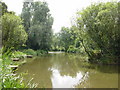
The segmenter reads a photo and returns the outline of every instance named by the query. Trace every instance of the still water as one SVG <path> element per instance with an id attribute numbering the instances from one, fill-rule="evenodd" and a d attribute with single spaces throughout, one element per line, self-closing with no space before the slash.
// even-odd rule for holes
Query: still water
<path id="1" fill-rule="evenodd" d="M 118 88 L 118 66 L 116 65 L 92 65 L 85 61 L 85 58 L 83 58 L 78 54 L 74 54 L 58 53 L 53 53 L 52 52 L 47 55 L 47 56 L 36 57 L 31 59 L 27 59 L 28 62 L 25 64 L 20 66 L 18 69 L 17 73 L 29 73 L 23 77 L 26 83 L 28 81 L 32 78 L 33 78 L 33 83 L 37 83 L 38 84 L 37 87 L 40 88 L 78 88 Z"/>

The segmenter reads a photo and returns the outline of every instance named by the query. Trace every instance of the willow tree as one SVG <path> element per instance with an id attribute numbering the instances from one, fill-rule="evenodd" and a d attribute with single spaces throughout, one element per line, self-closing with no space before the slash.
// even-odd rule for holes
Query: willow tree
<path id="1" fill-rule="evenodd" d="M 45 50 L 49 50 L 51 46 L 50 43 L 51 45 L 52 35 L 52 30 L 53 18 L 52 18 L 50 13 L 48 12 L 50 11 L 48 7 L 48 4 L 46 2 L 42 2 L 39 1 L 35 2 L 24 2 L 24 7 L 23 7 L 21 16 L 24 22 L 24 25 L 29 37 L 28 40 L 28 44 L 27 42 L 28 47 L 36 50 L 39 49 Z"/>

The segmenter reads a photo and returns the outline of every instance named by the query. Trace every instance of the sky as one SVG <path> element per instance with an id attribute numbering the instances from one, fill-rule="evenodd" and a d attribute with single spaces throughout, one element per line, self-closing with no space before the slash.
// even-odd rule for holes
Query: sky
<path id="1" fill-rule="evenodd" d="M 110 0 L 33 0 L 36 1 L 46 1 L 48 4 L 49 10 L 50 8 L 50 13 L 54 19 L 53 28 L 52 26 L 54 33 L 55 33 L 59 32 L 62 26 L 69 27 L 72 25 L 72 21 L 74 17 L 75 19 L 76 12 L 79 11 L 88 6 L 92 3 L 97 2 L 101 2 L 112 1 Z M 25 0 L 1 0 L 7 4 L 8 8 L 9 11 L 13 11 L 16 12 L 17 16 L 18 15 L 20 14 L 22 10 L 23 2 Z"/>

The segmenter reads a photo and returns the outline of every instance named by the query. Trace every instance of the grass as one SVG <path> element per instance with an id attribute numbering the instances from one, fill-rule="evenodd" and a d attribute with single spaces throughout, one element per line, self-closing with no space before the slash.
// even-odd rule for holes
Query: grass
<path id="1" fill-rule="evenodd" d="M 26 58 L 26 55 L 33 55 L 34 57 L 37 56 L 41 56 L 47 54 L 47 51 L 41 50 L 37 50 L 37 51 L 30 49 L 26 49 L 21 51 L 16 51 L 12 52 L 11 57 L 12 58 L 19 58 L 21 60 L 17 61 L 13 61 L 12 64 L 17 65 L 21 65 L 27 62 L 25 58 Z"/>
<path id="2" fill-rule="evenodd" d="M 12 73 L 12 69 L 8 66 L 12 63 L 10 58 L 6 56 L 4 57 L 3 58 L 2 72 L 1 76 L 2 78 L 1 79 L 3 83 L 2 84 L 2 88 L 35 88 L 36 86 L 36 84 L 31 84 L 31 83 L 30 81 L 27 85 L 23 83 L 23 76 L 22 75 L 24 74 L 14 76 Z"/>
<path id="3" fill-rule="evenodd" d="M 14 62 L 10 59 L 13 58 L 17 58 L 15 57 L 21 58 L 21 56 L 26 55 L 25 53 L 18 51 L 17 51 L 13 52 L 13 53 L 9 55 L 5 54 L 4 55 L 0 54 L 0 90 L 3 88 L 35 88 L 36 86 L 36 84 L 32 83 L 31 84 L 31 79 L 27 84 L 23 83 L 23 76 L 24 74 L 23 73 L 19 75 L 14 75 L 13 72 L 12 67 L 11 69 L 10 65 L 20 65 L 22 63 L 26 63 L 24 62 L 26 61 L 22 60 L 19 62 Z"/>

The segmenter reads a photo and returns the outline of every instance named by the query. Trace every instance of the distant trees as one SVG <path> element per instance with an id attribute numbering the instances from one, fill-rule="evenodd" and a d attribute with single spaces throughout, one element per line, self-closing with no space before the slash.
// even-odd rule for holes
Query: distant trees
<path id="1" fill-rule="evenodd" d="M 119 6 L 119 2 L 108 2 L 104 3 L 96 3 L 89 6 L 85 9 L 81 11 L 77 12 L 76 24 L 75 25 L 77 26 L 71 26 L 70 28 L 62 27 L 60 33 L 58 34 L 60 45 L 61 46 L 63 47 L 66 52 L 77 52 L 77 51 L 81 52 L 82 50 L 86 52 L 86 53 L 89 57 L 90 62 L 109 63 L 119 63 L 120 53 L 120 25 Z"/>
<path id="2" fill-rule="evenodd" d="M 63 27 L 62 26 L 61 31 L 59 34 L 60 36 L 61 46 L 64 47 L 65 51 L 67 52 L 68 49 L 70 45 L 73 45 L 74 47 L 75 42 L 76 37 L 77 38 L 75 31 L 76 30 L 72 28 L 74 27 L 69 28 L 65 27 Z"/>
<path id="3" fill-rule="evenodd" d="M 73 26 L 69 28 L 67 27 L 62 27 L 60 32 L 56 34 L 55 35 L 53 39 L 55 40 L 53 40 L 54 44 L 53 42 L 53 48 L 56 48 L 58 50 L 64 50 L 66 52 L 70 52 L 68 50 L 70 49 L 68 48 L 72 48 L 71 47 L 75 49 L 76 47 L 76 49 L 79 48 L 80 44 L 79 41 L 78 32 L 78 28 L 75 26 Z M 77 51 L 72 51 L 75 52 Z"/>
<path id="4" fill-rule="evenodd" d="M 0 18 L 0 26 L 2 26 L 0 29 L 0 39 L 2 38 L 3 42 L 3 46 L 6 52 L 10 47 L 12 47 L 16 48 L 23 45 L 26 41 L 27 39 L 27 47 L 36 50 L 40 49 L 42 50 L 46 50 L 46 51 L 50 50 L 52 43 L 52 50 L 63 50 L 67 52 L 71 52 L 71 51 L 75 52 L 83 50 L 83 47 L 89 58 L 89 60 L 92 62 L 116 63 L 119 63 L 120 53 L 120 17 L 119 13 L 120 13 L 119 7 L 120 3 L 118 2 L 97 3 L 87 7 L 87 8 L 81 11 L 77 12 L 76 24 L 75 25 L 70 27 L 70 28 L 66 27 L 62 27 L 60 32 L 57 34 L 53 35 L 52 28 L 53 23 L 53 19 L 50 13 L 48 12 L 50 11 L 46 2 L 42 2 L 39 1 L 35 2 L 24 2 L 22 11 L 21 16 L 21 18 L 15 15 L 14 12 L 10 12 L 7 10 L 7 6 L 4 2 L 0 2 L 0 7 L 3 9 Z M 28 41 L 27 38 L 27 33 L 28 35 Z M 23 23 L 24 27 L 22 25 Z M 107 58 L 107 60 L 104 59 Z"/>
<path id="5" fill-rule="evenodd" d="M 60 47 L 61 42 L 60 44 L 60 38 L 59 33 L 55 33 L 54 35 L 53 33 L 52 41 L 52 45 L 51 50 L 56 51 L 62 50 L 61 45 Z"/>
<path id="6" fill-rule="evenodd" d="M 23 25 L 24 23 L 25 30 L 26 30 L 28 34 L 28 38 L 27 45 L 28 47 L 35 50 L 39 49 L 44 50 L 49 50 L 51 46 L 52 38 L 52 33 L 53 35 L 52 30 L 53 18 L 51 16 L 49 12 L 50 11 L 46 2 L 42 2 L 38 1 L 39 2 L 24 2 L 24 3 L 22 11 L 21 16 L 24 22 Z"/>
<path id="7" fill-rule="evenodd" d="M 61 29 L 60 36 L 61 46 L 64 47 L 65 51 L 67 51 L 67 49 L 68 49 L 71 42 L 72 41 L 71 38 L 69 31 L 69 28 L 63 27 Z"/>

